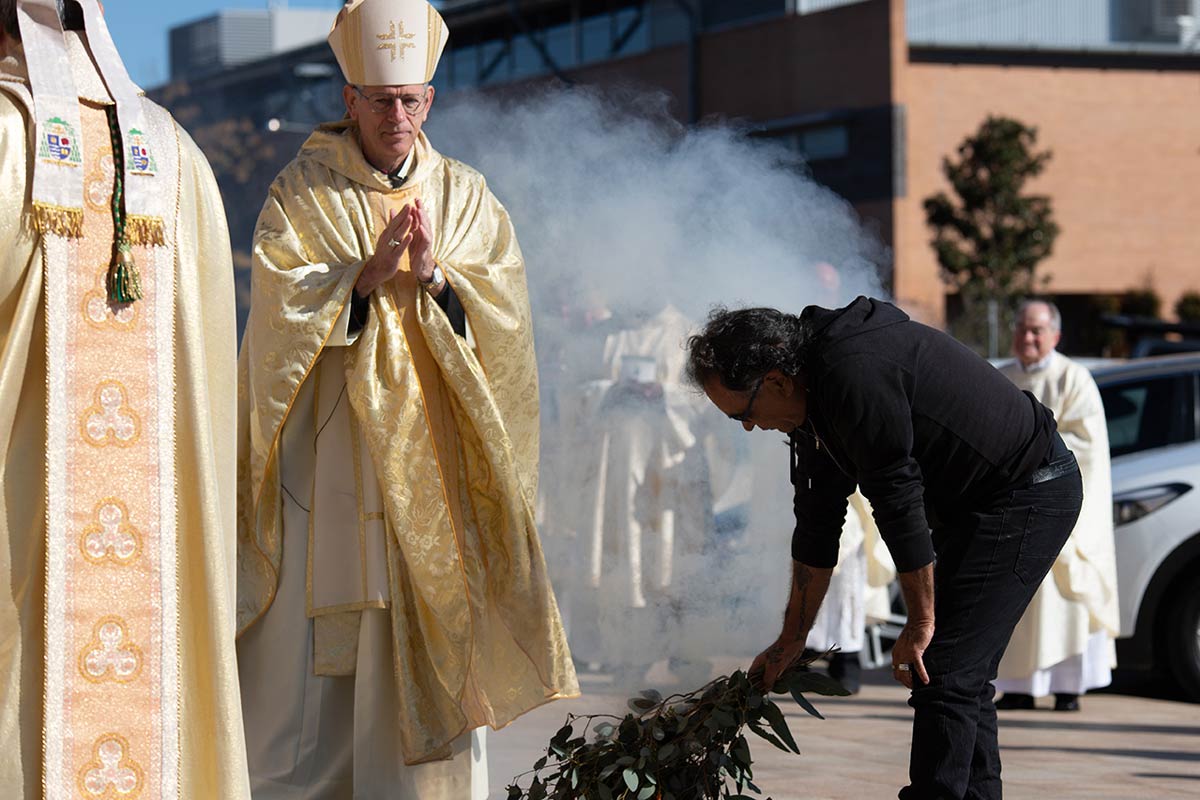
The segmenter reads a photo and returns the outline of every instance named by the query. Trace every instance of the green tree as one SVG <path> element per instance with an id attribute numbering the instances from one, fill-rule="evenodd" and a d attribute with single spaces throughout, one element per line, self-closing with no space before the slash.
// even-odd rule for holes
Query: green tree
<path id="1" fill-rule="evenodd" d="M 1120 300 L 1120 310 L 1122 314 L 1132 316 L 1156 319 L 1160 318 L 1160 312 L 1162 301 L 1160 296 L 1148 281 L 1144 286 L 1128 290 Z"/>
<path id="2" fill-rule="evenodd" d="M 953 191 L 953 197 L 942 191 L 925 200 L 924 207 L 943 281 L 961 296 L 963 314 L 951 327 L 956 336 L 979 349 L 991 338 L 991 355 L 995 355 L 997 329 L 1006 331 L 1011 324 L 1014 307 L 1020 298 L 1034 294 L 1048 282 L 1048 276 L 1036 277 L 1037 264 L 1049 255 L 1060 229 L 1053 219 L 1049 197 L 1025 193 L 1026 183 L 1043 171 L 1052 154 L 1048 151 L 1035 152 L 1037 131 L 1013 119 L 989 116 L 975 133 L 960 143 L 955 156 L 943 159 L 943 172 Z"/>
<path id="3" fill-rule="evenodd" d="M 1200 292 L 1193 290 L 1189 290 L 1181 295 L 1177 301 L 1174 308 L 1178 319 L 1182 322 L 1200 323 Z"/>

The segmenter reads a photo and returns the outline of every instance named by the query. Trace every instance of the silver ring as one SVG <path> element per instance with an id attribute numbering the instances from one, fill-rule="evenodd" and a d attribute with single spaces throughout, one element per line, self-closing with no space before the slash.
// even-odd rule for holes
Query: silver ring
<path id="1" fill-rule="evenodd" d="M 895 670 L 903 672 L 907 672 L 911 671 L 911 665 L 907 663 L 902 663 L 894 666 Z"/>
<path id="2" fill-rule="evenodd" d="M 394 239 L 389 239 L 386 243 L 393 248 L 399 246 L 400 242 Z"/>

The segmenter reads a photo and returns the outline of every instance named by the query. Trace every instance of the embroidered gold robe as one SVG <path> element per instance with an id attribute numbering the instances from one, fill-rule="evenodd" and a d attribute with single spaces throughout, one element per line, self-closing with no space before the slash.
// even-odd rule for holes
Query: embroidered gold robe
<path id="1" fill-rule="evenodd" d="M 163 263 L 173 265 L 174 299 L 157 310 L 173 326 L 174 426 L 159 437 L 173 443 L 175 484 L 159 491 L 175 494 L 174 554 L 110 550 L 107 563 L 85 564 L 73 548 L 89 545 L 87 527 L 50 530 L 47 524 L 47 383 L 103 368 L 118 378 L 145 356 L 144 304 L 115 312 L 103 302 L 103 278 L 112 248 L 112 153 L 103 107 L 112 102 L 78 35 L 67 33 L 70 61 L 84 114 L 83 164 L 88 190 L 82 237 L 59 265 L 32 224 L 29 205 L 34 129 L 22 50 L 17 46 L 0 66 L 0 298 L 0 587 L 0 796 L 30 800 L 43 797 L 43 748 L 60 742 L 58 780 L 64 780 L 82 796 L 115 796 L 138 776 L 138 797 L 162 797 L 159 788 L 174 783 L 177 797 L 249 799 L 249 793 L 234 647 L 235 597 L 235 309 L 231 255 L 221 199 L 209 165 L 192 140 L 168 118 L 160 145 L 178 165 L 178 183 L 166 189 L 178 202 L 165 222 L 175 258 L 142 262 L 147 287 L 168 280 L 154 272 Z M 128 615 L 135 599 L 119 591 L 121 568 L 141 569 L 158 557 L 178 565 L 173 597 L 159 613 L 177 621 L 176 634 L 158 650 L 177 655 L 174 689 L 139 668 L 138 662 L 88 661 L 89 614 Z M 79 662 L 68 656 L 63 671 L 74 673 L 73 714 L 47 730 L 47 627 L 65 623 L 60 617 L 46 618 L 47 583 L 62 583 L 62 575 L 47 566 L 48 541 L 58 536 L 81 566 L 75 577 L 94 586 L 62 586 L 76 620 L 64 640 L 84 646 Z M 125 736 L 110 775 L 91 763 L 91 734 L 116 728 L 114 719 L 158 692 L 178 695 L 160 701 L 170 710 L 160 722 L 178 735 L 178 746 L 156 758 L 143 757 L 161 742 Z M 82 335 L 105 349 L 101 360 L 89 349 L 83 363 L 49 361 L 46 304 L 62 302 L 81 280 L 96 281 L 85 305 L 63 309 Z M 138 529 L 139 520 L 127 514 L 154 501 L 145 497 L 98 505 L 94 532 L 102 536 L 163 533 Z M 109 469 L 75 477 L 74 485 L 112 485 L 138 495 L 123 467 L 129 458 L 102 451 Z M 97 586 L 109 591 L 107 606 L 82 608 L 78 600 Z M 126 683 L 87 682 L 107 665 Z M 65 271 L 70 287 L 51 280 L 51 266 Z M 153 389 L 136 393 L 131 384 L 130 404 L 142 403 Z M 113 737 L 98 756 L 112 757 Z M 141 639 L 144 654 L 154 643 Z M 136 637 L 136 624 L 123 632 Z"/>
<path id="2" fill-rule="evenodd" d="M 251 309 L 240 359 L 239 462 L 239 630 L 245 631 L 264 615 L 274 599 L 282 559 L 280 433 L 301 391 L 342 326 L 349 296 L 389 212 L 420 196 L 433 224 L 435 258 L 463 305 L 474 341 L 459 337 L 407 268 L 371 295 L 369 319 L 357 339 L 341 352 L 351 416 L 369 454 L 382 498 L 388 589 L 403 756 L 410 765 L 445 756 L 447 745 L 465 731 L 487 725 L 498 728 L 541 703 L 579 692 L 532 516 L 537 487 L 538 431 L 537 380 L 523 261 L 509 218 L 477 172 L 436 152 L 423 136 L 417 140 L 415 164 L 403 188 L 396 190 L 364 160 L 353 125 L 336 122 L 318 129 L 273 183 L 255 234 Z"/>

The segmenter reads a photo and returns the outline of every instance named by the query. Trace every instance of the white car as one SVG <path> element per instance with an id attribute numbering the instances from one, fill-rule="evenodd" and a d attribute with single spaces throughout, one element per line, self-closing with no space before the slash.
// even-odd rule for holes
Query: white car
<path id="1" fill-rule="evenodd" d="M 1113 500 L 1121 632 L 1118 642 L 1118 664 L 1124 668 L 1145 669 L 1166 668 L 1191 700 L 1200 702 L 1200 354 L 1155 357 L 1090 365 L 1105 405 L 1112 460 Z"/>

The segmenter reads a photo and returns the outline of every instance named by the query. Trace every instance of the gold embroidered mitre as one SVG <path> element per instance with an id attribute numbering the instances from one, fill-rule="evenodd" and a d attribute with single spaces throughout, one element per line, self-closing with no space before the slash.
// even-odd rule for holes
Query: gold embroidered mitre
<path id="1" fill-rule="evenodd" d="M 328 40 L 347 82 L 358 85 L 405 85 L 427 83 L 432 79 L 450 33 L 438 11 L 425 0 L 351 0 L 338 14 Z"/>

